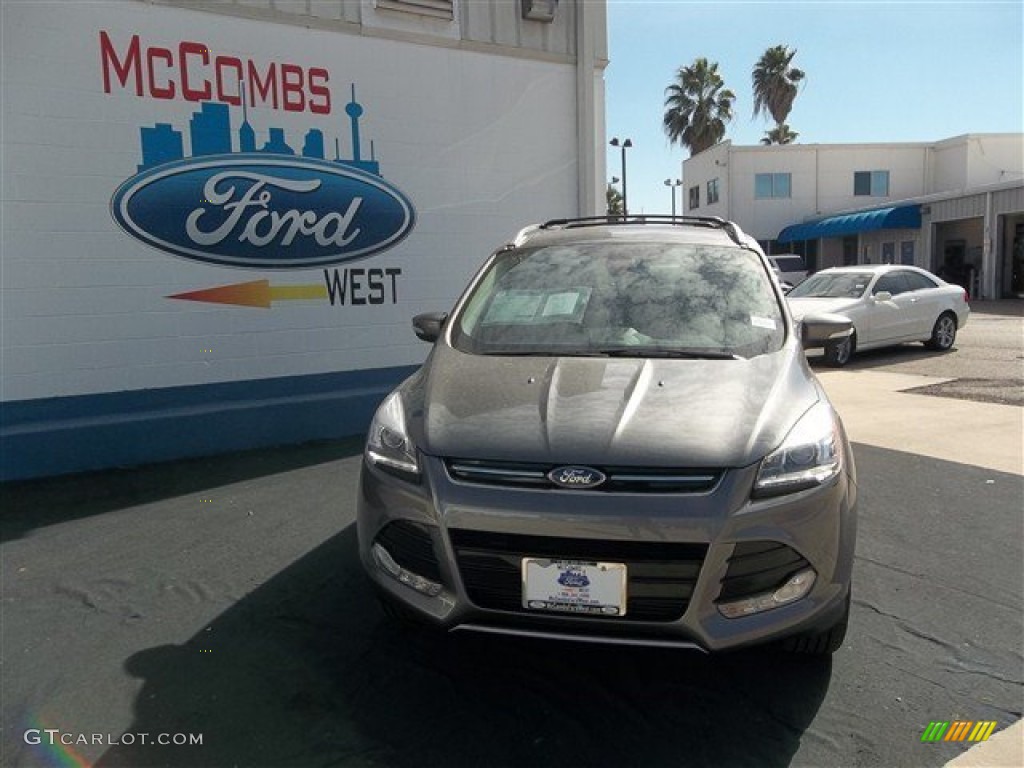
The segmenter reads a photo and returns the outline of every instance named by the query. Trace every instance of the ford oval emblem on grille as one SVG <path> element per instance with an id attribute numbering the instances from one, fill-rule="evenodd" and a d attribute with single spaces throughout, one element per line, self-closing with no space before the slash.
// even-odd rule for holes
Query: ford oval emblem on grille
<path id="1" fill-rule="evenodd" d="M 604 483 L 607 478 L 603 473 L 593 468 L 576 466 L 562 466 L 547 473 L 548 479 L 556 485 L 564 488 L 581 489 L 588 489 L 596 487 Z"/>

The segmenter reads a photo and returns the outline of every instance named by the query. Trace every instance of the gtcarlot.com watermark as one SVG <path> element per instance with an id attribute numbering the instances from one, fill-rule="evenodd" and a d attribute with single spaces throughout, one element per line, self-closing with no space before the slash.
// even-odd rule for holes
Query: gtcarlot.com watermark
<path id="1" fill-rule="evenodd" d="M 65 732 L 58 729 L 27 729 L 23 736 L 25 743 L 31 745 L 43 745 L 82 746 L 93 745 L 110 746 L 133 745 L 190 746 L 201 746 L 203 742 L 203 734 L 183 733 L 125 733 L 118 735 L 98 733 L 77 733 Z"/>

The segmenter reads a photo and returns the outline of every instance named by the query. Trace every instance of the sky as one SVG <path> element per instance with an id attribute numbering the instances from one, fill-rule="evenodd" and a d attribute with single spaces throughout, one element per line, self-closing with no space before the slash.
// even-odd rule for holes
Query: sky
<path id="1" fill-rule="evenodd" d="M 688 149 L 670 145 L 662 127 L 664 92 L 678 69 L 701 57 L 718 62 L 720 76 L 736 96 L 725 138 L 738 145 L 756 145 L 774 123 L 764 115 L 753 119 L 752 68 L 765 49 L 781 44 L 798 51 L 792 63 L 807 75 L 786 123 L 799 134 L 797 143 L 931 142 L 967 133 L 1024 132 L 1024 4 L 1023 0 L 950 2 L 840 2 L 833 0 L 814 2 L 748 2 L 677 0 L 606 0 L 610 63 L 605 71 L 606 137 L 633 140 L 626 156 L 629 212 L 670 213 L 672 197 L 663 180 L 680 178 Z M 622 150 L 608 146 L 607 177 L 621 177 Z M 675 191 L 678 211 L 686 183 Z"/>

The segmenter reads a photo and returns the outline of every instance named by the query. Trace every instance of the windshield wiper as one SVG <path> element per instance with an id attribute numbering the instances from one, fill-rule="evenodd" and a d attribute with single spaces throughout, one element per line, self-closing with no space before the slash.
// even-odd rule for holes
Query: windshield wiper
<path id="1" fill-rule="evenodd" d="M 623 347 L 571 350 L 536 349 L 524 350 L 519 349 L 509 350 L 488 350 L 477 353 L 484 356 L 554 357 L 614 357 L 676 359 L 737 360 L 743 359 L 740 355 L 716 350 L 694 349 L 682 349 L 658 347 L 628 346 Z"/>
<path id="2" fill-rule="evenodd" d="M 721 360 L 738 360 L 743 358 L 735 354 L 716 350 L 695 348 L 677 348 L 634 346 L 607 348 L 595 350 L 594 354 L 612 357 L 663 358 L 668 359 L 698 359 Z"/>
<path id="3" fill-rule="evenodd" d="M 477 353 L 484 356 L 522 356 L 529 357 L 533 356 L 538 357 L 574 357 L 603 356 L 603 353 L 584 350 L 571 350 L 533 349 L 526 350 L 516 349 L 500 349 L 496 350 L 487 350 Z"/>

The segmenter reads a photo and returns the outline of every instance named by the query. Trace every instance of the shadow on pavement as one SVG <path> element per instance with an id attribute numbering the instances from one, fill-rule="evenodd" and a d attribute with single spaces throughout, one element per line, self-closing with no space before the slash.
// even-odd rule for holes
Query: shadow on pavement
<path id="1" fill-rule="evenodd" d="M 142 650 L 125 661 L 128 673 L 142 681 L 129 734 L 202 733 L 202 746 L 118 745 L 110 748 L 96 764 L 105 768 L 156 766 L 302 766 L 355 765 L 417 766 L 787 765 L 824 699 L 832 675 L 830 661 L 803 662 L 765 653 L 735 654 L 713 659 L 692 652 L 598 646 L 489 637 L 404 634 L 384 621 L 358 564 L 355 527 L 351 525 L 243 599 L 184 644 Z"/>
<path id="2" fill-rule="evenodd" d="M 274 448 L 150 465 L 132 469 L 121 469 L 0 484 L 3 511 L 0 515 L 0 543 L 17 539 L 34 529 L 59 523 L 159 501 L 173 497 L 209 491 L 226 485 L 357 455 L 362 449 L 362 437 L 344 440 L 312 443 L 283 450 Z"/>
<path id="3" fill-rule="evenodd" d="M 825 361 L 823 354 L 820 350 L 811 350 L 807 360 L 815 371 L 871 369 L 886 366 L 937 358 L 947 355 L 955 354 L 958 350 L 956 346 L 947 351 L 941 352 L 929 349 L 918 343 L 911 342 L 903 344 L 864 351 L 856 351 L 848 364 L 840 369 L 828 365 Z"/>
<path id="4" fill-rule="evenodd" d="M 1024 300 L 1018 298 L 1014 299 L 986 300 L 971 300 L 971 310 L 973 314 L 986 315 L 993 315 L 1011 317 L 1024 317 Z"/>

